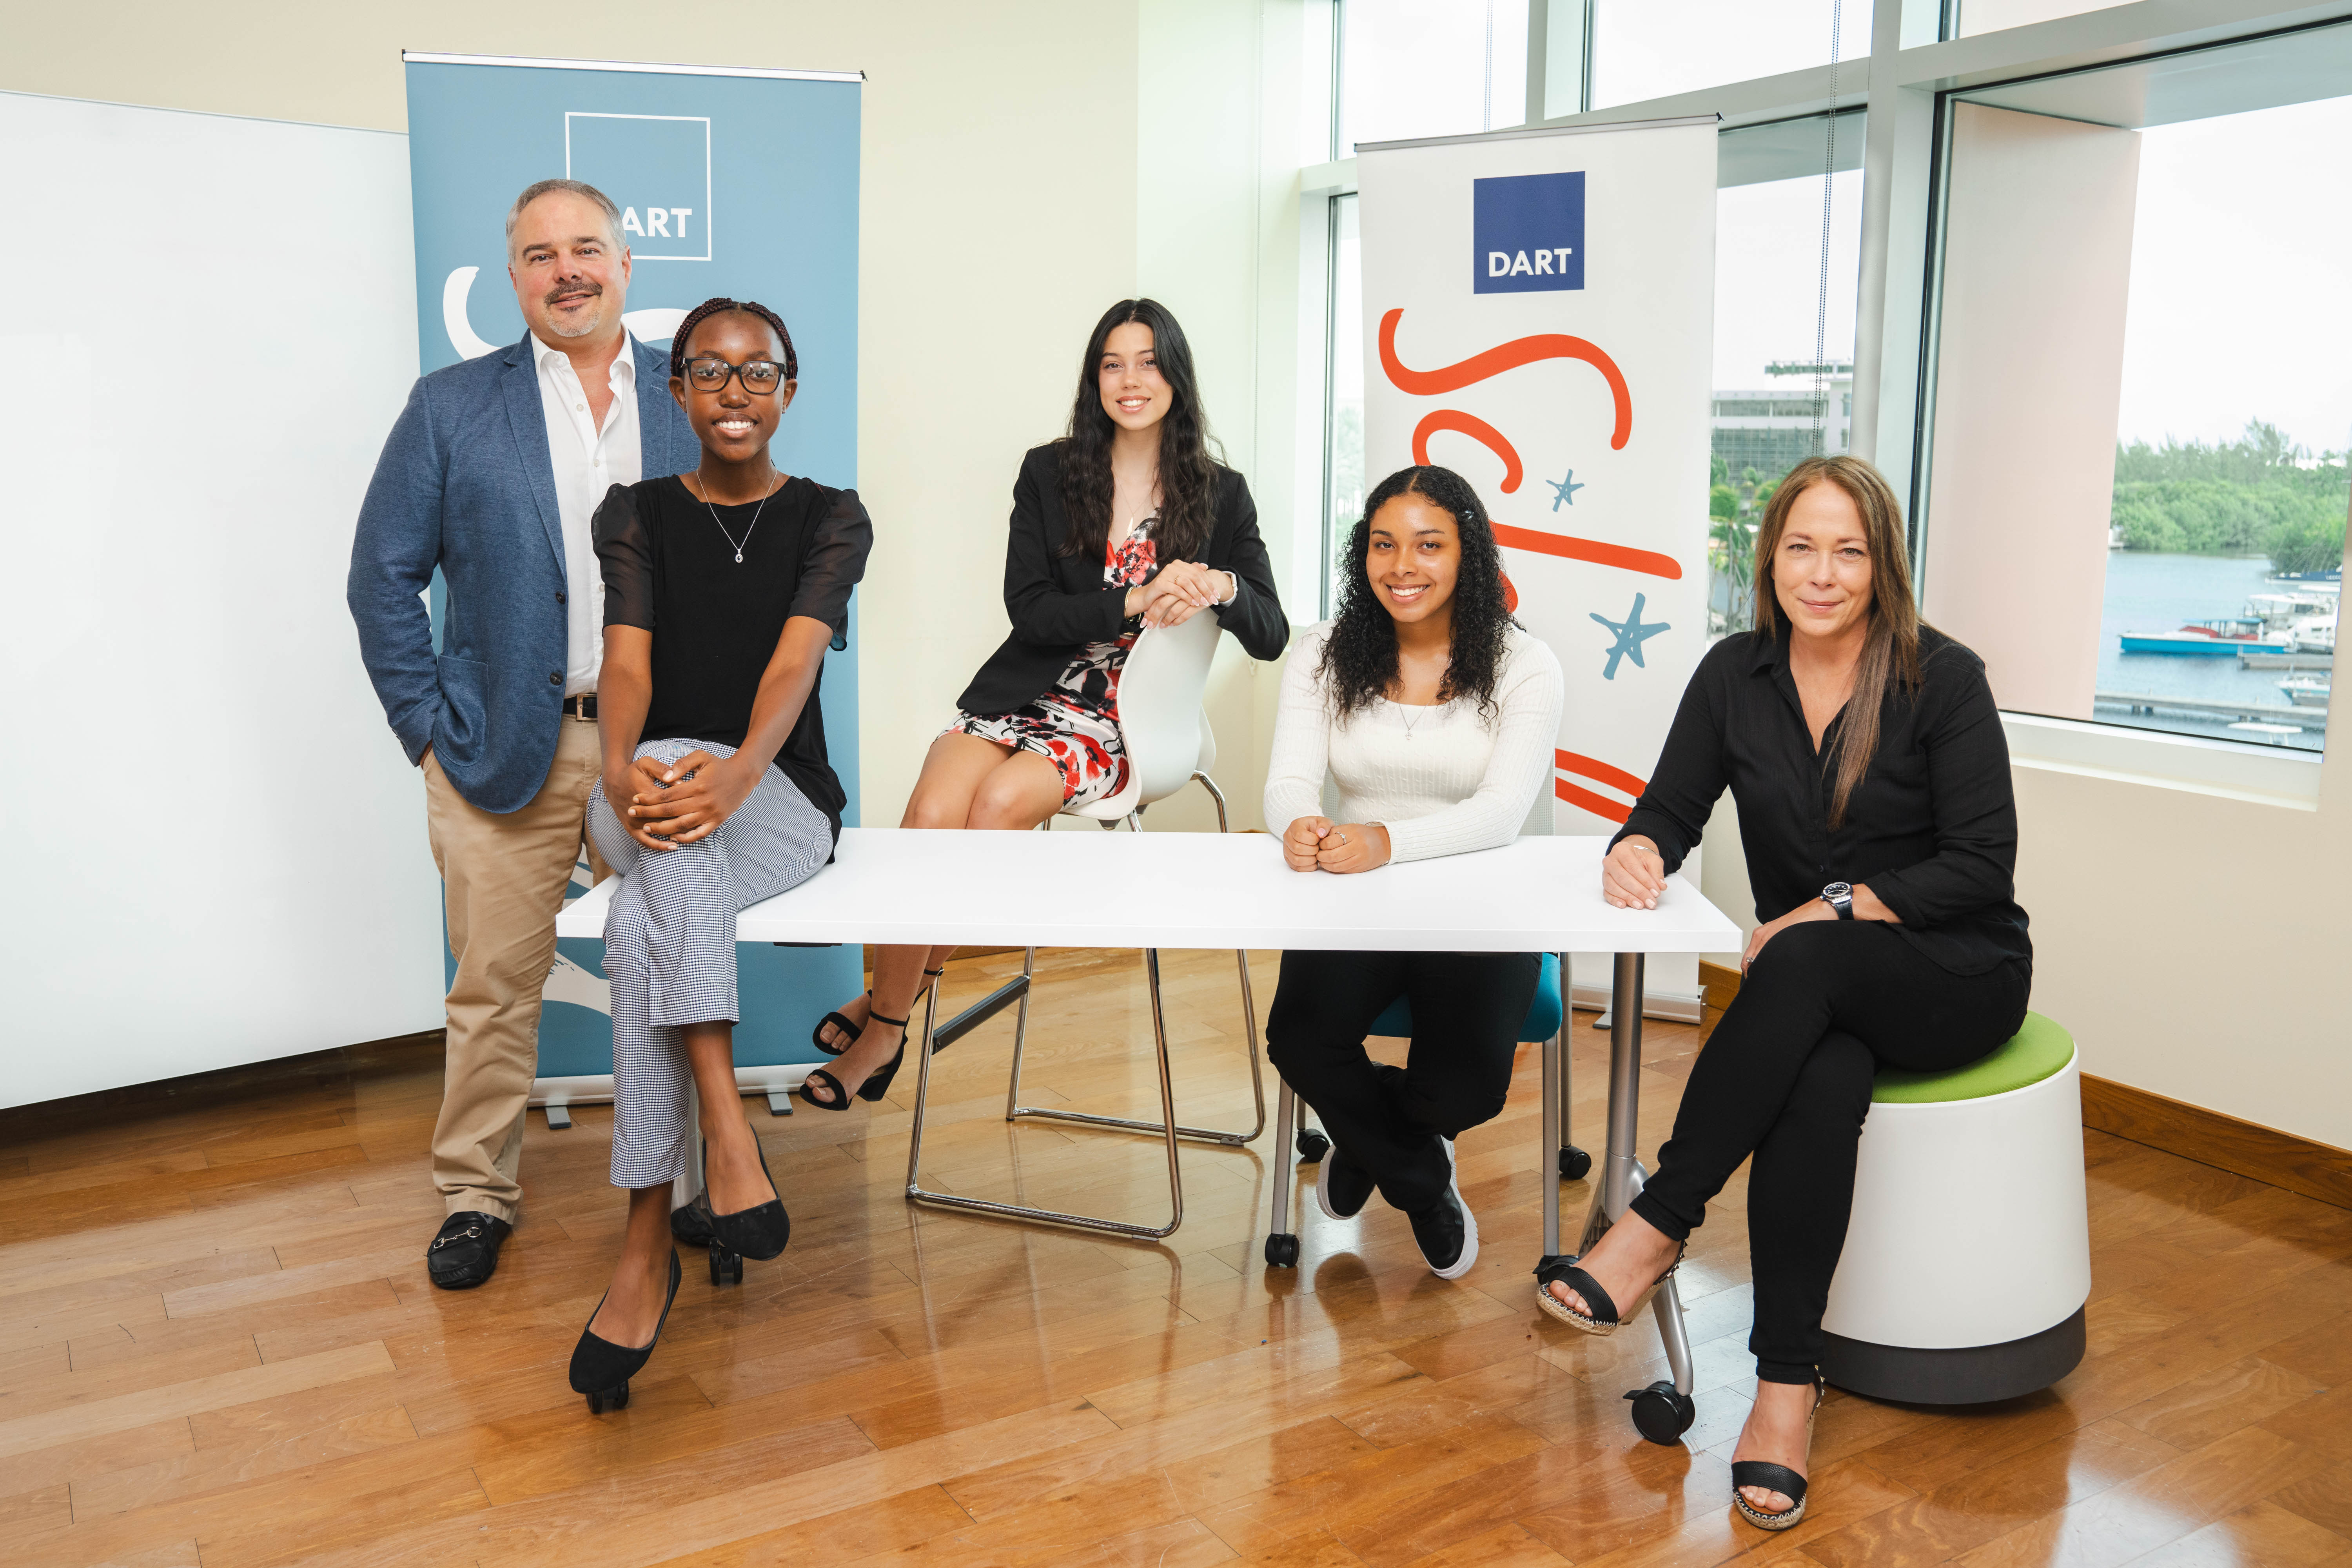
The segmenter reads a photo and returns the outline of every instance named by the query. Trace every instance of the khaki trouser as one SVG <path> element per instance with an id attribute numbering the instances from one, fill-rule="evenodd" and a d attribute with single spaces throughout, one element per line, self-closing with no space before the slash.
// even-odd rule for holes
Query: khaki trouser
<path id="1" fill-rule="evenodd" d="M 542 987 L 556 958 L 556 920 L 582 847 L 590 792 L 602 774 L 598 725 L 567 717 L 562 722 L 555 758 L 538 795 L 516 812 L 493 815 L 465 801 L 429 753 L 424 763 L 431 847 L 444 880 L 447 930 L 457 972 L 447 995 L 445 1095 L 433 1139 L 434 1178 L 448 1214 L 478 1210 L 512 1223 L 520 1205 L 519 1160 L 535 1059 Z M 595 881 L 611 874 L 592 843 L 586 851 Z"/>

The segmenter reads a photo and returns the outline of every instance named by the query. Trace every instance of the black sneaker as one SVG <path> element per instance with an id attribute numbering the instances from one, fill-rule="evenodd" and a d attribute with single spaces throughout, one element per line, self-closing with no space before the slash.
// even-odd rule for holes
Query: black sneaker
<path id="1" fill-rule="evenodd" d="M 435 1286 L 444 1289 L 471 1289 L 488 1281 L 496 1270 L 499 1247 L 513 1230 L 510 1223 L 479 1211 L 461 1211 L 448 1216 L 427 1250 L 428 1273 Z"/>
<path id="2" fill-rule="evenodd" d="M 1478 1233 L 1475 1215 L 1461 1197 L 1454 1173 L 1454 1149 L 1451 1141 L 1440 1139 L 1450 1169 L 1447 1188 L 1435 1204 L 1408 1215 L 1415 1238 L 1433 1275 L 1448 1280 L 1460 1278 L 1475 1265 L 1478 1250 Z"/>
<path id="3" fill-rule="evenodd" d="M 1349 1158 L 1334 1144 L 1323 1158 L 1315 1191 L 1318 1204 L 1324 1214 L 1334 1220 L 1351 1219 L 1361 1212 L 1376 1185 L 1370 1173 Z"/>

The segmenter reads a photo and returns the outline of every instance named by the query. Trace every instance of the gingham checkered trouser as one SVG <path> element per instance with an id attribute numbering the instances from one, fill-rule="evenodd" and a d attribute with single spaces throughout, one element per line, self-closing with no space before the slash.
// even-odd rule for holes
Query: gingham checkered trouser
<path id="1" fill-rule="evenodd" d="M 751 904 L 798 885 L 823 867 L 833 848 L 829 821 L 779 772 L 771 766 L 736 812 L 708 837 L 669 851 L 646 852 L 625 832 L 607 803 L 601 779 L 592 793 L 587 816 L 590 833 L 600 854 L 622 877 L 607 913 L 604 967 L 611 984 L 616 1113 L 610 1180 L 631 1190 L 667 1184 L 685 1168 L 690 1073 L 679 1026 L 737 1018 L 737 915 Z M 735 750 L 722 743 L 676 739 L 642 742 L 634 755 L 672 762 L 698 749 L 724 759 Z"/>

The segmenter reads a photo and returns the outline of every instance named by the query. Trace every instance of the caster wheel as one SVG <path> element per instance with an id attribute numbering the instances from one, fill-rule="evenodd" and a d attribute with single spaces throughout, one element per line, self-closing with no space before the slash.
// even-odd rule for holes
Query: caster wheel
<path id="1" fill-rule="evenodd" d="M 731 1283 L 740 1284 L 743 1277 L 742 1257 L 714 1242 L 709 1247 L 709 1266 L 712 1285 L 719 1286 Z"/>
<path id="2" fill-rule="evenodd" d="M 1320 1131 L 1309 1130 L 1299 1133 L 1297 1142 L 1299 1164 L 1308 1164 L 1319 1163 L 1328 1152 L 1330 1144 L 1327 1136 Z"/>
<path id="3" fill-rule="evenodd" d="M 1695 1420 L 1695 1401 L 1676 1392 L 1671 1381 L 1660 1380 L 1641 1390 L 1629 1391 L 1623 1397 L 1633 1405 L 1633 1422 L 1643 1436 L 1652 1443 L 1674 1447 Z"/>
<path id="4" fill-rule="evenodd" d="M 1294 1235 L 1271 1235 L 1266 1238 L 1264 1250 L 1265 1260 L 1269 1267 L 1287 1268 L 1297 1267 L 1300 1253 L 1299 1238 Z"/>
<path id="5" fill-rule="evenodd" d="M 1571 1145 L 1563 1145 L 1559 1152 L 1559 1171 L 1561 1178 L 1567 1180 L 1581 1180 L 1591 1172 L 1591 1157 L 1588 1152 Z"/>
<path id="6" fill-rule="evenodd" d="M 624 1410 L 629 1402 L 629 1384 L 625 1379 L 616 1389 L 593 1392 L 585 1395 L 588 1409 L 593 1415 Z"/>

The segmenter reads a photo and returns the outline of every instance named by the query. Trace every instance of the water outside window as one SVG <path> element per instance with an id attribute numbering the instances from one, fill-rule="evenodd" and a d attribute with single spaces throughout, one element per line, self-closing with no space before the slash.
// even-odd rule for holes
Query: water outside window
<path id="1" fill-rule="evenodd" d="M 2352 443 L 2352 290 L 2346 289 L 2346 257 L 2352 254 L 2352 214 L 2313 180 L 2352 143 L 2352 97 L 2164 125 L 2142 132 L 2108 563 L 2103 598 L 2095 717 L 2135 726 L 2318 750 L 2325 744 L 2347 504 L 2346 447 Z"/>

